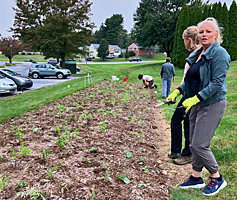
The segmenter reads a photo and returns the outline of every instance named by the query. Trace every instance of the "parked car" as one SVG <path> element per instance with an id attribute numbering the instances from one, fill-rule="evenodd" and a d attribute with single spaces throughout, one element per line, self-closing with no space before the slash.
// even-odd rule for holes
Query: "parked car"
<path id="1" fill-rule="evenodd" d="M 24 62 L 26 62 L 37 63 L 35 60 L 31 59 L 25 59 Z"/>
<path id="2" fill-rule="evenodd" d="M 107 59 L 111 59 L 115 58 L 115 56 L 111 54 L 108 54 L 110 55 L 106 56 Z"/>
<path id="3" fill-rule="evenodd" d="M 24 89 L 29 88 L 33 86 L 33 83 L 31 79 L 27 77 L 22 76 L 19 74 L 15 72 L 5 68 L 1 69 L 0 70 L 0 74 L 14 81 L 17 86 L 17 90 L 19 91 L 23 91 Z"/>
<path id="4" fill-rule="evenodd" d="M 15 93 L 17 89 L 17 85 L 12 80 L 7 78 L 0 74 L 0 94 L 7 93 Z"/>
<path id="5" fill-rule="evenodd" d="M 48 60 L 48 62 L 46 63 L 53 65 L 53 66 L 57 66 L 58 64 L 57 60 Z"/>
<path id="6" fill-rule="evenodd" d="M 131 59 L 130 58 L 130 62 L 136 61 L 137 62 L 142 61 L 140 57 L 135 57 Z"/>
<path id="7" fill-rule="evenodd" d="M 66 78 L 71 75 L 71 73 L 69 69 L 63 69 L 57 66 L 54 66 L 50 64 L 46 64 L 44 63 L 40 64 L 36 63 L 38 64 L 33 64 L 29 69 L 29 76 L 31 76 L 35 79 L 42 77 L 42 78 L 45 77 L 55 76 L 59 79 Z"/>
<path id="8" fill-rule="evenodd" d="M 92 61 L 92 57 L 88 56 L 87 58 L 86 56 L 86 61 Z"/>

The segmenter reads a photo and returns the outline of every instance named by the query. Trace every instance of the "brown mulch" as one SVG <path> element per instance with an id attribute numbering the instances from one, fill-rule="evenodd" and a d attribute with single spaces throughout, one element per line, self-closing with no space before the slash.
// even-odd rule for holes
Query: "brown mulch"
<path id="1" fill-rule="evenodd" d="M 5 187 L 0 192 L 0 198 L 5 199 L 37 199 L 53 199 L 72 200 L 89 199 L 106 200 L 126 200 L 133 199 L 140 200 L 169 199 L 169 189 L 179 183 L 182 179 L 186 178 L 192 166 L 175 166 L 167 157 L 170 141 L 170 131 L 169 124 L 164 118 L 160 109 L 153 106 L 158 103 L 152 90 L 145 90 L 139 84 L 105 81 L 104 82 L 73 94 L 35 110 L 9 120 L 0 125 L 0 173 L 2 181 L 9 180 Z"/>

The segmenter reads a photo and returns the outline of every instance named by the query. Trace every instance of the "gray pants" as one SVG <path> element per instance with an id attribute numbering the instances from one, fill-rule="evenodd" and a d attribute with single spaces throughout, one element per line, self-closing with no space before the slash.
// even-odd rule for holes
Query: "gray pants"
<path id="1" fill-rule="evenodd" d="M 190 149 L 192 153 L 192 164 L 193 170 L 198 171 L 196 172 L 201 172 L 204 166 L 208 170 L 210 174 L 215 174 L 218 170 L 218 165 L 212 152 L 210 148 L 210 143 L 216 129 L 218 125 L 223 117 L 226 107 L 227 102 L 226 99 L 208 106 L 201 106 L 198 104 L 192 107 L 189 117 L 190 127 Z"/>

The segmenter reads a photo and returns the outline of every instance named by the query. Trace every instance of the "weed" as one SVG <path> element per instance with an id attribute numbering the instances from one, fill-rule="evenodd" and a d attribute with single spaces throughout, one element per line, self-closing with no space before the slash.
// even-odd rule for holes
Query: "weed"
<path id="1" fill-rule="evenodd" d="M 46 149 L 47 150 L 43 150 L 42 153 L 42 159 L 45 160 L 47 156 L 51 153 L 50 150 Z"/>
<path id="2" fill-rule="evenodd" d="M 107 126 L 107 122 L 105 121 L 101 122 L 96 123 L 100 126 L 100 129 L 104 131 L 105 129 L 106 131 Z"/>
<path id="3" fill-rule="evenodd" d="M 44 193 L 39 190 L 35 190 L 35 187 L 32 187 L 29 192 L 29 195 L 31 199 L 38 199 L 40 197 L 44 200 L 46 200 L 45 195 L 45 193 Z"/>
<path id="4" fill-rule="evenodd" d="M 126 166 L 126 162 L 122 163 L 121 164 L 120 162 L 119 167 L 123 167 Z"/>
<path id="5" fill-rule="evenodd" d="M 50 180 L 53 174 L 57 172 L 58 166 L 57 165 L 55 166 L 50 169 L 46 171 L 47 177 L 46 175 L 46 179 Z"/>
<path id="6" fill-rule="evenodd" d="M 142 158 L 138 163 L 139 165 L 143 165 L 145 160 L 145 158 Z"/>
<path id="7" fill-rule="evenodd" d="M 107 165 L 104 163 L 103 162 L 102 167 L 103 169 L 107 169 Z"/>
<path id="8" fill-rule="evenodd" d="M 142 172 L 143 171 L 146 173 L 149 171 L 148 168 L 144 167 L 146 168 L 142 168 Z"/>
<path id="9" fill-rule="evenodd" d="M 132 132 L 131 135 L 136 136 L 138 136 L 138 132 Z"/>
<path id="10" fill-rule="evenodd" d="M 95 196 L 95 192 L 93 187 L 92 190 L 92 192 L 90 200 L 94 200 Z"/>
<path id="11" fill-rule="evenodd" d="M 64 110 L 65 111 L 66 111 L 66 107 L 60 104 L 58 104 L 57 107 L 57 114 L 62 114 Z"/>
<path id="12" fill-rule="evenodd" d="M 33 129 L 33 132 L 36 132 L 42 130 L 42 127 L 37 127 Z"/>
<path id="13" fill-rule="evenodd" d="M 55 133 L 58 134 L 60 130 L 60 128 L 58 127 L 55 128 Z"/>
<path id="14" fill-rule="evenodd" d="M 19 140 L 25 135 L 20 131 L 18 131 L 16 134 L 16 135 Z"/>
<path id="15" fill-rule="evenodd" d="M 69 117 L 69 121 L 75 121 L 76 119 L 75 118 L 75 114 L 71 114 Z"/>
<path id="16" fill-rule="evenodd" d="M 62 126 L 67 126 L 67 123 L 66 122 L 62 122 Z"/>
<path id="17" fill-rule="evenodd" d="M 60 137 L 56 139 L 56 144 L 61 147 L 64 148 L 66 144 L 66 143 L 70 142 L 70 137 L 68 133 L 69 132 L 65 132 L 65 133 L 60 135 Z"/>
<path id="18" fill-rule="evenodd" d="M 86 159 L 85 157 L 83 162 L 87 163 L 91 163 L 91 159 L 87 158 Z"/>
<path id="19" fill-rule="evenodd" d="M 88 151 L 93 152 L 97 152 L 97 148 L 95 147 L 93 147 Z"/>
<path id="20" fill-rule="evenodd" d="M 0 176 L 0 191 L 4 189 L 7 185 L 9 182 L 9 180 L 6 175 L 4 177 L 1 173 Z"/>
<path id="21" fill-rule="evenodd" d="M 21 188 L 27 186 L 27 182 L 25 181 L 20 181 L 16 186 L 16 188 Z"/>
<path id="22" fill-rule="evenodd" d="M 147 185 L 143 183 L 138 184 L 139 187 L 145 187 L 146 189 Z"/>
<path id="23" fill-rule="evenodd" d="M 23 156 L 28 155 L 34 150 L 32 150 L 29 148 L 24 146 L 24 142 L 21 142 L 21 148 L 20 146 L 21 151 L 19 153 Z"/>
<path id="24" fill-rule="evenodd" d="M 17 152 L 13 150 L 10 154 L 9 156 L 14 159 L 16 159 L 18 153 Z"/>
<path id="25" fill-rule="evenodd" d="M 131 158 L 132 157 L 132 153 L 130 152 L 125 152 L 125 154 L 123 154 L 127 157 L 125 158 Z"/>
<path id="26" fill-rule="evenodd" d="M 125 174 L 121 175 L 116 175 L 116 177 L 124 182 L 124 183 L 129 184 L 130 182 L 130 181 L 126 176 Z"/>
<path id="27" fill-rule="evenodd" d="M 104 182 L 108 182 L 109 180 L 109 174 L 108 170 L 106 170 L 104 180 Z"/>

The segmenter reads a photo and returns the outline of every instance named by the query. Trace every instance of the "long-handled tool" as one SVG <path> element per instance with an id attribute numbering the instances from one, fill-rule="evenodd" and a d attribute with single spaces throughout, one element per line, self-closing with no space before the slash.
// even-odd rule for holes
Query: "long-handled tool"
<path id="1" fill-rule="evenodd" d="M 159 104 L 155 105 L 155 107 L 158 107 L 165 104 L 172 103 L 172 100 L 170 99 L 168 100 L 167 100 Z"/>

